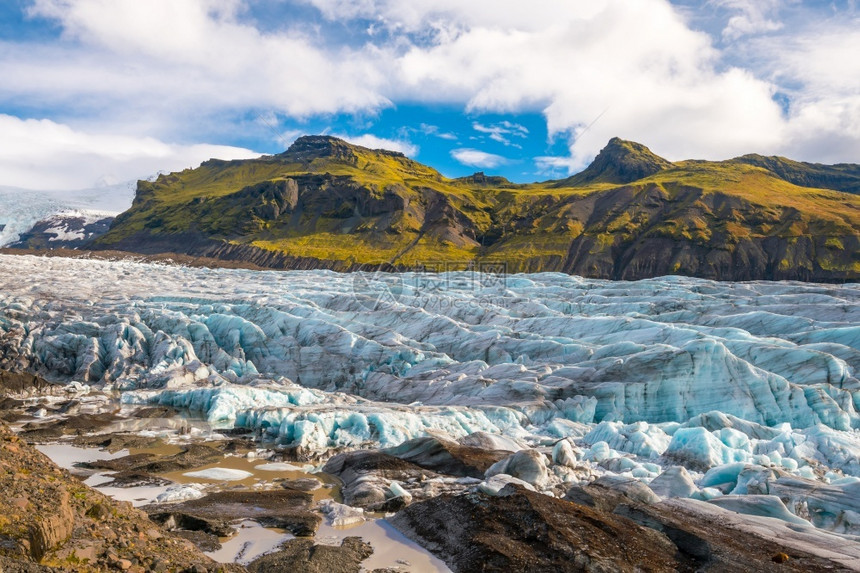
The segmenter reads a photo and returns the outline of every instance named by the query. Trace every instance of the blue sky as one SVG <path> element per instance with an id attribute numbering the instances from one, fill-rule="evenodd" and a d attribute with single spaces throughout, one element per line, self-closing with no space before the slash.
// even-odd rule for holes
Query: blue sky
<path id="1" fill-rule="evenodd" d="M 155 173 L 195 166 L 209 157 L 237 158 L 280 152 L 302 133 L 327 133 L 369 146 L 397 149 L 454 177 L 482 170 L 522 182 L 564 177 L 585 167 L 611 136 L 637 140 L 670 159 L 723 159 L 750 152 L 785 155 L 802 161 L 860 162 L 860 15 L 854 1 L 804 2 L 793 0 L 420 0 L 132 0 L 8 0 L 0 4 L 0 166 L 0 185 L 37 189 L 73 189 L 146 177 Z"/>

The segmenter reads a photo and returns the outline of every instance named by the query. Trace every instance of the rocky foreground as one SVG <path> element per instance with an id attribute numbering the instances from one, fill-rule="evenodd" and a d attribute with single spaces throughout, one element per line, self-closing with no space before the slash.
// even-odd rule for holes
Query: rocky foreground
<path id="1" fill-rule="evenodd" d="M 320 513 L 311 511 L 312 491 L 321 487 L 319 480 L 280 480 L 276 491 L 252 491 L 242 490 L 214 491 L 202 497 L 177 503 L 155 503 L 138 510 L 129 502 L 119 502 L 82 483 L 80 477 L 60 468 L 32 445 L 71 440 L 78 447 L 102 446 L 110 452 L 164 445 L 160 439 L 106 431 L 111 422 L 121 418 L 111 413 L 80 413 L 81 402 L 74 398 L 64 400 L 63 389 L 37 376 L 0 370 L 0 508 L 0 573 L 36 573 L 58 571 L 91 572 L 114 571 L 172 573 L 220 573 L 300 571 L 307 572 L 346 573 L 359 572 L 361 562 L 373 553 L 371 545 L 356 537 L 348 537 L 339 545 L 317 545 L 312 538 L 321 522 Z M 206 466 L 223 458 L 226 451 L 249 451 L 248 444 L 239 439 L 215 443 L 193 443 L 180 448 L 179 453 L 163 455 L 135 453 L 112 460 L 76 464 L 81 468 L 103 470 L 114 479 L 106 485 L 125 489 L 169 483 L 161 474 Z M 220 549 L 220 541 L 236 535 L 238 523 L 249 518 L 264 526 L 291 531 L 298 537 L 246 565 L 216 563 L 202 552 Z M 163 409 L 142 409 L 135 416 L 145 418 L 163 415 Z M 32 421 L 34 412 L 52 416 L 51 422 Z M 4 420 L 22 422 L 15 433 Z"/>
<path id="2" fill-rule="evenodd" d="M 157 572 L 180 571 L 190 573 L 240 571 L 236 567 L 216 564 L 188 541 L 170 534 L 128 503 L 118 503 L 83 484 L 14 434 L 6 424 L 0 426 L 0 506 L 4 507 L 0 520 L 0 569 L 3 573 L 54 571 L 104 571 Z"/>
<path id="3" fill-rule="evenodd" d="M 760 496 L 747 506 L 739 502 L 738 513 L 715 504 L 664 494 L 664 500 L 646 485 L 636 480 L 609 476 L 567 489 L 559 497 L 535 492 L 533 485 L 550 459 L 523 452 L 509 454 L 431 439 L 413 441 L 392 452 L 352 452 L 334 457 L 324 468 L 343 478 L 345 502 L 377 510 L 385 496 L 380 484 L 394 482 L 409 484 L 405 493 L 385 501 L 386 508 L 403 507 L 389 521 L 402 532 L 444 560 L 455 571 L 860 571 L 860 543 L 798 523 L 780 522 L 754 508 L 783 505 L 776 496 Z M 443 493 L 436 471 L 448 477 L 447 484 L 468 482 L 468 474 L 490 475 L 502 465 L 514 475 L 500 473 L 472 488 L 461 488 L 458 493 Z M 680 479 L 670 482 L 676 488 L 684 481 Z M 492 463 L 492 457 L 501 458 L 502 462 Z"/>
<path id="4" fill-rule="evenodd" d="M 494 448 L 502 445 L 491 436 L 475 435 L 465 444 L 432 438 L 413 440 L 393 449 L 343 452 L 330 458 L 323 470 L 342 479 L 344 504 L 323 504 L 323 511 L 348 524 L 365 510 L 387 512 L 389 523 L 445 561 L 452 571 L 860 571 L 860 543 L 807 525 L 735 512 L 714 504 L 664 495 L 667 489 L 682 489 L 684 472 L 648 486 L 635 480 L 604 476 L 588 484 L 542 493 L 532 491 L 551 459 L 531 450 L 514 454 Z M 310 494 L 322 485 L 314 480 L 281 480 L 276 490 L 256 491 L 235 487 L 179 502 L 154 504 L 140 510 L 102 495 L 56 465 L 0 422 L 0 526 L 0 569 L 3 573 L 39 571 L 276 572 L 284 571 L 357 572 L 375 549 L 357 537 L 346 538 L 340 545 L 318 545 L 312 538 L 322 520 Z M 27 388 L 32 398 L 26 401 L 5 397 L 0 404 L 3 417 L 18 420 L 22 436 L 39 441 L 72 437 L 78 445 L 100 444 L 116 450 L 147 441 L 127 433 L 101 433 L 106 417 L 75 413 L 75 400 L 32 400 L 40 392 L 56 393 L 56 389 L 38 377 L 0 373 L 0 384 L 6 388 Z M 152 483 L 166 472 L 206 465 L 227 451 L 242 450 L 242 439 L 225 442 L 192 444 L 171 455 L 135 454 L 87 465 L 114 472 L 116 479 Z M 298 537 L 244 567 L 214 563 L 200 551 L 235 533 L 235 523 L 245 519 L 291 531 Z M 35 407 L 59 415 L 51 422 L 25 422 Z M 157 414 L 150 409 L 138 412 L 140 418 Z M 93 422 L 92 432 L 81 428 L 85 421 Z M 759 496 L 759 504 L 768 507 L 768 496 Z M 489 480 L 478 479 L 504 469 Z"/>
<path id="5" fill-rule="evenodd" d="M 198 269 L 139 263 L 0 256 L 0 370 L 0 384 L 18 397 L 0 405 L 0 418 L 54 459 L 117 498 L 133 500 L 165 540 L 177 536 L 219 559 L 262 571 L 295 570 L 355 571 L 387 568 L 401 571 L 542 570 L 860 570 L 860 337 L 860 292 L 856 287 L 782 283 L 722 283 L 673 277 L 630 283 L 595 281 L 557 274 L 517 275 L 500 282 L 470 282 L 468 273 L 446 273 L 435 285 L 424 275 L 341 275 L 323 271 L 284 273 Z M 21 562 L 58 567 L 92 519 L 70 493 L 68 504 L 83 525 L 41 557 L 30 552 L 29 529 L 42 515 L 21 510 L 4 552 Z M 62 457 L 71 445 L 89 448 L 77 466 Z M 235 551 L 256 534 L 271 541 L 248 552 Z M 103 545 L 91 563 L 114 568 Z M 149 567 L 138 556 L 123 554 L 133 567 Z M 380 302 L 380 285 L 393 296 Z M 407 560 L 390 553 L 414 551 Z"/>

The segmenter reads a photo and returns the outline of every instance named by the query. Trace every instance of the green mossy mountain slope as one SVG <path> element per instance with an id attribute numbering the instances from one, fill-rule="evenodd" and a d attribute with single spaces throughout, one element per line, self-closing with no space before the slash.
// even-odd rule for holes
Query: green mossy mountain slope
<path id="1" fill-rule="evenodd" d="M 724 162 L 685 161 L 672 164 L 639 144 L 613 138 L 586 170 L 565 180 L 521 185 L 482 174 L 450 180 L 433 169 L 394 152 L 366 149 L 329 136 L 302 136 L 285 153 L 248 160 L 204 162 L 200 167 L 140 182 L 133 207 L 116 219 L 110 231 L 92 246 L 146 253 L 171 252 L 252 262 L 270 268 L 327 268 L 342 270 L 374 267 L 400 269 L 418 266 L 461 268 L 479 262 L 506 262 L 509 272 L 560 271 L 601 278 L 630 279 L 679 274 L 726 280 L 777 279 L 839 281 L 860 279 L 860 196 L 850 193 L 858 166 L 821 166 L 750 155 Z"/>

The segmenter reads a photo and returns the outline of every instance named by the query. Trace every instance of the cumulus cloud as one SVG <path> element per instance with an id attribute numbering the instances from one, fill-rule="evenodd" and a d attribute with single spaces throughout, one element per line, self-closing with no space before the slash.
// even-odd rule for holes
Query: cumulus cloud
<path id="1" fill-rule="evenodd" d="M 193 167 L 210 158 L 233 159 L 256 157 L 260 155 L 246 149 L 212 145 L 180 145 L 165 143 L 154 138 L 84 132 L 49 120 L 22 120 L 16 117 L 0 114 L 0 171 L 3 175 L 2 185 L 24 188 L 45 190 L 81 189 L 109 183 L 149 177 L 161 170 L 170 171 Z"/>
<path id="2" fill-rule="evenodd" d="M 459 148 L 451 151 L 451 156 L 463 165 L 482 168 L 494 168 L 508 163 L 508 159 L 502 156 L 470 148 Z"/>
<path id="3" fill-rule="evenodd" d="M 860 135 L 853 129 L 855 109 L 860 101 L 857 90 L 834 97 L 813 97 L 814 93 L 830 90 L 833 82 L 857 84 L 850 69 L 856 62 L 853 38 L 832 21 L 822 22 L 806 42 L 794 43 L 795 28 L 786 31 L 779 15 L 784 6 L 799 4 L 794 0 L 707 0 L 729 16 L 721 33 L 727 49 L 736 50 L 735 42 L 744 37 L 768 34 L 766 49 L 784 41 L 781 55 L 775 50 L 749 51 L 732 66 L 707 33 L 693 29 L 683 13 L 666 0 L 607 0 L 586 3 L 537 0 L 528 3 L 492 0 L 415 0 L 407 3 L 390 0 L 307 0 L 332 19 L 368 18 L 410 39 L 407 50 L 396 58 L 401 82 L 387 92 L 393 101 L 402 97 L 434 102 L 465 102 L 467 110 L 497 112 L 540 110 L 546 116 L 550 135 L 566 134 L 570 141 L 570 169 L 581 169 L 613 135 L 642 141 L 670 159 L 730 157 L 755 150 L 764 153 L 801 153 L 800 158 L 827 162 L 860 153 Z M 777 92 L 789 93 L 792 109 L 788 116 L 774 99 Z M 840 129 L 839 145 L 824 145 Z M 786 90 L 782 83 L 804 86 L 799 90 Z M 497 133 L 491 138 L 504 144 L 505 134 Z M 793 145 L 803 133 L 808 145 Z M 847 24 L 858 30 L 856 19 Z"/>
<path id="4" fill-rule="evenodd" d="M 419 151 L 419 147 L 405 140 L 388 139 L 375 136 L 371 134 L 363 134 L 358 136 L 342 135 L 339 134 L 334 136 L 354 144 L 372 149 L 382 149 L 399 152 L 410 157 L 417 155 Z"/>
<path id="5" fill-rule="evenodd" d="M 496 0 L 296 0 L 316 7 L 332 26 L 347 26 L 355 35 L 330 34 L 295 18 L 287 2 L 279 27 L 258 27 L 248 15 L 249 0 L 31 0 L 30 16 L 58 23 L 63 38 L 44 44 L 0 41 L 0 103 L 27 101 L 36 109 L 66 108 L 70 115 L 113 126 L 139 139 L 184 140 L 214 131 L 220 118 L 259 110 L 301 119 L 312 115 L 375 111 L 398 102 L 459 105 L 469 112 L 542 112 L 550 135 L 568 138 L 571 170 L 584 166 L 613 135 L 641 141 L 669 159 L 729 157 L 747 152 L 776 153 L 804 152 L 797 158 L 824 162 L 860 152 L 856 82 L 857 20 L 839 26 L 827 21 L 796 42 L 782 27 L 778 0 L 707 0 L 730 15 L 721 36 L 726 44 L 752 36 L 762 44 L 755 57 L 732 66 L 711 35 L 695 29 L 668 0 L 603 0 L 587 2 Z M 514 146 L 522 133 L 514 127 L 475 121 L 476 128 L 492 141 Z M 418 153 L 407 140 L 369 144 Z M 773 99 L 777 92 L 789 95 L 789 113 Z M 825 144 L 838 134 L 839 145 Z"/>
<path id="6" fill-rule="evenodd" d="M 780 36 L 762 39 L 752 44 L 761 56 L 774 80 L 791 87 L 785 89 L 791 95 L 781 152 L 787 156 L 834 162 L 860 162 L 860 89 L 856 80 L 860 75 L 860 61 L 844 54 L 860 53 L 860 18 L 854 17 L 838 23 L 833 22 L 813 23 L 790 37 Z"/>
<path id="7" fill-rule="evenodd" d="M 357 49 L 328 48 L 299 28 L 300 22 L 284 22 L 289 28 L 285 31 L 266 33 L 238 17 L 247 5 L 239 0 L 34 0 L 29 15 L 52 20 L 62 25 L 64 42 L 31 52 L 31 46 L 13 46 L 0 52 L 0 75 L 15 78 L 15 86 L 5 86 L 6 90 L 36 95 L 40 98 L 69 101 L 82 94 L 93 93 L 122 105 L 150 108 L 155 101 L 162 112 L 169 107 L 221 110 L 239 107 L 271 108 L 299 117 L 317 113 L 373 109 L 390 104 L 379 89 L 386 79 L 377 48 Z"/>
<path id="8" fill-rule="evenodd" d="M 438 92 L 460 94 L 472 109 L 498 111 L 542 108 L 551 134 L 569 133 L 573 165 L 584 166 L 613 135 L 645 142 L 673 160 L 688 157 L 726 157 L 757 149 L 772 149 L 779 141 L 782 126 L 781 109 L 772 99 L 773 85 L 739 69 L 717 70 L 718 57 L 707 34 L 691 30 L 669 3 L 658 0 L 609 1 L 576 12 L 573 8 L 548 21 L 541 30 L 471 28 L 450 41 L 426 48 L 415 47 L 401 59 L 407 84 L 422 92 L 432 84 Z M 606 109 L 606 113 L 586 132 L 586 128 Z"/>

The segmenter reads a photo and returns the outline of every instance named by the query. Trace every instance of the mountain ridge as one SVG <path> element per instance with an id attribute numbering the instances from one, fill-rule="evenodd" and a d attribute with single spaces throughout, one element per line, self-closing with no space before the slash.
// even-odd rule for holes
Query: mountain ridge
<path id="1" fill-rule="evenodd" d="M 92 242 L 89 248 L 151 253 L 171 252 L 230 260 L 242 259 L 268 268 L 326 268 L 345 271 L 365 268 L 406 269 L 418 266 L 464 268 L 485 262 L 504 263 L 510 272 L 560 271 L 601 278 L 636 279 L 675 273 L 723 280 L 788 279 L 837 282 L 860 279 L 860 196 L 843 191 L 798 186 L 765 167 L 769 163 L 751 156 L 720 162 L 692 161 L 668 162 L 640 144 L 613 138 L 585 171 L 560 181 L 520 184 L 480 173 L 457 179 L 446 178 L 436 170 L 396 152 L 369 149 L 326 136 L 304 136 L 280 154 L 251 160 L 207 161 L 199 167 L 140 182 L 132 208 L 119 216 L 105 235 Z M 783 177 L 835 182 L 850 189 L 852 166 L 812 166 L 794 161 L 783 169 Z"/>
<path id="2" fill-rule="evenodd" d="M 852 164 L 843 164 L 827 165 L 795 161 L 781 156 L 764 156 L 756 154 L 748 154 L 735 158 L 733 161 L 746 163 L 764 168 L 773 173 L 782 179 L 799 186 L 824 188 L 856 194 L 860 193 L 860 165 Z"/>

